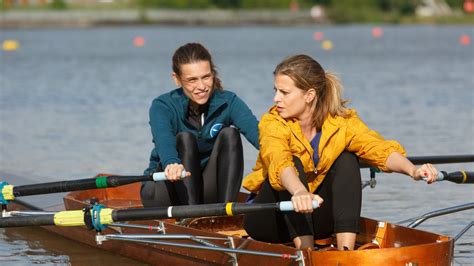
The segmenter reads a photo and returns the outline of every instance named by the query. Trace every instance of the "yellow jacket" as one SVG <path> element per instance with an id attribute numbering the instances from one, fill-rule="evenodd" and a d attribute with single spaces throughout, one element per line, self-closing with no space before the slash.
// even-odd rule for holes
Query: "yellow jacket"
<path id="1" fill-rule="evenodd" d="M 285 119 L 280 117 L 274 105 L 262 118 L 259 124 L 259 135 L 260 151 L 253 172 L 246 176 L 243 182 L 243 187 L 250 191 L 257 193 L 268 176 L 271 186 L 275 189 L 281 191 L 285 190 L 281 182 L 279 175 L 284 168 L 294 166 L 292 155 L 298 156 L 303 164 L 310 191 L 314 192 L 323 180 L 334 162 L 344 150 L 354 153 L 361 159 L 385 172 L 389 171 L 386 166 L 386 160 L 391 153 L 396 151 L 406 156 L 404 148 L 397 141 L 386 140 L 376 132 L 370 129 L 360 120 L 355 110 L 350 109 L 348 118 L 328 116 L 323 124 L 321 137 L 318 150 L 320 160 L 316 168 L 312 159 L 314 152 L 309 142 L 302 133 L 299 123 L 296 119 Z"/>

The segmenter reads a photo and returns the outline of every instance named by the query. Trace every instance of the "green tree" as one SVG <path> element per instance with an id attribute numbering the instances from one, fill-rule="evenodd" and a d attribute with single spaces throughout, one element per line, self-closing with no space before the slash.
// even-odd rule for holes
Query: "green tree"
<path id="1" fill-rule="evenodd" d="M 242 0 L 213 0 L 211 1 L 214 6 L 221 8 L 240 8 L 242 4 Z"/>
<path id="2" fill-rule="evenodd" d="M 378 6 L 382 11 L 387 12 L 397 12 L 403 15 L 407 15 L 414 14 L 416 7 L 419 3 L 419 1 L 417 0 L 378 0 Z"/>
<path id="3" fill-rule="evenodd" d="M 293 0 L 242 0 L 242 4 L 241 7 L 244 8 L 283 8 L 285 9 L 289 8 L 290 4 Z"/>
<path id="4" fill-rule="evenodd" d="M 450 7 L 455 8 L 461 8 L 462 10 L 463 6 L 464 1 L 462 0 L 446 0 L 446 2 Z"/>
<path id="5" fill-rule="evenodd" d="M 67 7 L 67 6 L 64 0 L 54 0 L 50 3 L 50 7 L 53 9 L 60 10 L 66 9 Z"/>
<path id="6" fill-rule="evenodd" d="M 313 5 L 320 5 L 327 6 L 331 5 L 331 2 L 333 1 L 329 0 L 310 0 L 309 3 Z M 336 1 L 338 0 L 334 0 Z"/>
<path id="7" fill-rule="evenodd" d="M 175 8 L 179 9 L 194 8 L 208 8 L 212 6 L 211 1 L 212 0 L 144 0 L 148 3 L 146 5 L 151 7 L 164 8 Z"/>

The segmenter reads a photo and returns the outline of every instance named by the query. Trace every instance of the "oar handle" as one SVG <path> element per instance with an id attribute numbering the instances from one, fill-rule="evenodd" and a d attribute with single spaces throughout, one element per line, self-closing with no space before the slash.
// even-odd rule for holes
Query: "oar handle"
<path id="1" fill-rule="evenodd" d="M 291 201 L 283 201 L 279 203 L 279 207 L 280 211 L 294 211 L 293 205 Z M 313 200 L 312 205 L 313 205 L 313 209 L 315 209 L 319 207 L 319 204 L 317 200 Z"/>
<path id="2" fill-rule="evenodd" d="M 155 172 L 157 173 L 153 173 L 153 181 L 163 181 L 167 180 L 165 173 L 166 172 Z M 186 170 L 183 170 L 181 174 L 181 179 L 185 178 L 186 176 Z"/>
<path id="3" fill-rule="evenodd" d="M 437 176 L 436 181 L 443 181 L 445 180 L 460 184 L 466 183 L 470 183 L 470 184 L 474 183 L 474 172 L 466 171 L 459 171 L 448 173 L 445 171 L 440 171 Z"/>

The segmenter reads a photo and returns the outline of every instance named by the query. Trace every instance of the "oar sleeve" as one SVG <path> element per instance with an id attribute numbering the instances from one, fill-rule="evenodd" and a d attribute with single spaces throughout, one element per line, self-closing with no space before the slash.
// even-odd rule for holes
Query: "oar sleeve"
<path id="1" fill-rule="evenodd" d="M 54 225 L 54 214 L 51 214 L 47 215 L 25 216 L 4 217 L 0 219 L 0 228 L 15 227 L 35 226 L 39 226 Z"/>
<path id="2" fill-rule="evenodd" d="M 440 181 L 445 180 L 460 184 L 470 184 L 474 183 L 474 172 L 470 171 L 458 171 L 450 173 L 444 172 L 446 171 L 442 171 L 438 173 L 437 181 Z"/>
<path id="3" fill-rule="evenodd" d="M 144 176 L 101 176 L 94 178 L 80 179 L 76 180 L 52 182 L 46 183 L 36 184 L 17 186 L 13 187 L 13 196 L 16 197 L 32 195 L 47 194 L 53 193 L 74 191 L 91 189 L 95 189 L 111 187 L 115 187 L 132 183 L 144 181 L 152 180 L 151 176 L 146 175 Z"/>

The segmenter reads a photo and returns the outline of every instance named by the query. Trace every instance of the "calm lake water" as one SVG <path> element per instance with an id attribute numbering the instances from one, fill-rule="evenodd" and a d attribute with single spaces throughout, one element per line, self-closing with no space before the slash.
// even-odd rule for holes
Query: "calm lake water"
<path id="1" fill-rule="evenodd" d="M 0 40 L 13 39 L 20 41 L 21 48 L 14 52 L 0 51 L 0 171 L 34 178 L 41 183 L 43 177 L 55 180 L 64 180 L 91 177 L 100 172 L 140 175 L 147 166 L 152 143 L 148 122 L 148 109 L 153 97 L 175 88 L 171 78 L 171 55 L 177 47 L 187 42 L 203 42 L 211 51 L 226 89 L 236 92 L 259 117 L 271 106 L 273 94 L 273 72 L 275 65 L 290 54 L 305 53 L 316 58 L 325 68 L 341 75 L 345 88 L 345 97 L 352 99 L 351 107 L 356 108 L 364 121 L 387 138 L 401 141 L 410 156 L 464 154 L 474 153 L 474 45 L 463 46 L 459 44 L 460 35 L 467 34 L 474 38 L 472 26 L 382 26 L 384 35 L 376 40 L 371 34 L 372 25 L 358 26 L 254 27 L 105 27 L 89 29 L 75 29 L 1 30 Z M 471 186 L 448 183 L 425 184 L 397 174 L 379 174 L 376 189 L 364 189 L 362 216 L 396 222 L 434 210 L 474 201 L 474 191 Z M 134 262 L 50 235 L 39 229 L 0 229 L 0 261 L 1 265 L 66 264 L 130 264 Z M 429 220 L 418 228 L 454 236 L 474 218 L 471 210 Z M 455 243 L 455 265 L 474 264 L 474 233 L 472 229 Z M 245 174 L 250 171 L 258 152 L 245 142 Z M 313 40 L 313 34 L 320 30 L 334 45 L 332 50 L 323 50 L 320 42 Z M 472 164 L 438 165 L 439 169 L 449 171 L 474 169 Z M 138 49 L 132 44 L 135 36 L 143 36 L 146 44 Z M 368 172 L 363 171 L 363 178 L 368 180 Z"/>

